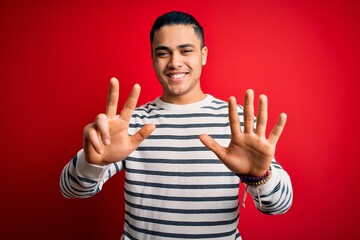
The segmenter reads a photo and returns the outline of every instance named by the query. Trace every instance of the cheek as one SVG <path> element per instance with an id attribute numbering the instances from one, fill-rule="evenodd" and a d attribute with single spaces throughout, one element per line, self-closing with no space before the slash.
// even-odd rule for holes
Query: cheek
<path id="1" fill-rule="evenodd" d="M 202 59 L 200 58 L 196 58 L 198 59 L 193 59 L 190 61 L 189 62 L 189 63 L 191 67 L 194 71 L 201 71 L 201 69 L 203 65 Z"/>
<path id="2" fill-rule="evenodd" d="M 162 70 L 160 69 L 162 69 L 160 64 L 158 63 L 160 62 L 153 62 L 153 67 L 156 73 L 157 74 L 161 73 Z"/>
<path id="3" fill-rule="evenodd" d="M 157 60 L 153 61 L 153 65 L 156 70 L 158 71 L 162 71 L 166 68 L 167 64 L 167 61 L 164 59 L 159 59 L 161 60 Z"/>

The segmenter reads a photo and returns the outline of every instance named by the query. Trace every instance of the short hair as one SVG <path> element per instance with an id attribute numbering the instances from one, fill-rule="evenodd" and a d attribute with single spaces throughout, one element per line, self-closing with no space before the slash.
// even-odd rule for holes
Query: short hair
<path id="1" fill-rule="evenodd" d="M 199 23 L 193 16 L 184 12 L 175 11 L 171 11 L 171 12 L 166 13 L 158 17 L 155 21 L 150 32 L 150 41 L 151 45 L 154 39 L 154 33 L 162 27 L 164 26 L 181 25 L 189 25 L 193 26 L 196 35 L 200 40 L 202 49 L 205 45 L 204 40 L 204 34 L 202 26 Z"/>

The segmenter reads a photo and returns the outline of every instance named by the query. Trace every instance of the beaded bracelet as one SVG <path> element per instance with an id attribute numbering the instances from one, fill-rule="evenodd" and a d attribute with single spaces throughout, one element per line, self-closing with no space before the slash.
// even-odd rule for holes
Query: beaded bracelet
<path id="1" fill-rule="evenodd" d="M 265 184 L 270 178 L 271 174 L 271 170 L 269 168 L 262 176 L 258 177 L 249 176 L 245 175 L 238 175 L 241 181 L 242 182 L 247 185 L 252 186 L 259 186 Z"/>
<path id="2" fill-rule="evenodd" d="M 249 193 L 249 187 L 255 187 L 255 189 L 258 199 L 260 208 L 261 207 L 262 207 L 261 197 L 260 195 L 259 186 L 263 185 L 264 184 L 270 179 L 271 175 L 271 168 L 268 169 L 263 175 L 259 177 L 255 177 L 244 175 L 238 175 L 240 179 L 246 186 L 242 202 L 242 205 L 245 209 L 245 203 L 247 196 L 248 191 Z"/>

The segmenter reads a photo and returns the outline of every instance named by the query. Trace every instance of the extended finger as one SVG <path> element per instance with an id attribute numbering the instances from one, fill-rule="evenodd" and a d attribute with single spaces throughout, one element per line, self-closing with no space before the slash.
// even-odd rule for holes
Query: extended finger
<path id="1" fill-rule="evenodd" d="M 130 94 L 121 112 L 120 117 L 124 120 L 128 122 L 129 122 L 132 115 L 133 111 L 136 106 L 140 93 L 140 85 L 136 84 L 135 84 L 132 89 Z"/>
<path id="2" fill-rule="evenodd" d="M 244 132 L 247 133 L 252 133 L 254 130 L 254 93 L 252 89 L 248 89 L 245 94 L 244 111 Z"/>
<path id="3" fill-rule="evenodd" d="M 239 118 L 236 99 L 235 97 L 230 97 L 228 102 L 229 106 L 229 118 L 231 133 L 233 136 L 237 134 L 241 133 Z"/>
<path id="4" fill-rule="evenodd" d="M 276 144 L 281 135 L 286 123 L 287 119 L 287 115 L 285 113 L 281 113 L 279 117 L 277 122 L 274 127 L 270 133 L 268 141 L 273 145 L 277 145 Z"/>
<path id="5" fill-rule="evenodd" d="M 260 137 L 265 137 L 266 132 L 266 128 L 268 117 L 268 101 L 266 96 L 264 95 L 260 95 L 259 98 L 258 114 L 257 118 L 256 129 L 256 134 Z"/>
<path id="6" fill-rule="evenodd" d="M 137 132 L 132 136 L 132 141 L 134 149 L 135 148 L 137 148 L 137 146 L 151 134 L 155 129 L 156 128 L 154 124 L 146 124 Z"/>
<path id="7" fill-rule="evenodd" d="M 109 119 L 110 117 L 110 119 L 115 117 L 117 113 L 117 109 L 119 94 L 119 84 L 118 80 L 114 77 L 112 79 L 111 77 L 110 83 L 107 101 L 106 110 L 106 114 Z"/>
<path id="8" fill-rule="evenodd" d="M 108 119 L 106 115 L 104 114 L 100 114 L 96 117 L 95 122 L 96 129 L 98 130 L 98 131 L 101 137 L 102 141 L 104 145 L 109 145 L 110 143 L 110 136 Z"/>
<path id="9" fill-rule="evenodd" d="M 226 152 L 225 148 L 223 147 L 214 140 L 213 138 L 206 134 L 201 134 L 199 137 L 200 141 L 209 149 L 217 155 L 220 160 L 221 160 L 225 158 Z"/>

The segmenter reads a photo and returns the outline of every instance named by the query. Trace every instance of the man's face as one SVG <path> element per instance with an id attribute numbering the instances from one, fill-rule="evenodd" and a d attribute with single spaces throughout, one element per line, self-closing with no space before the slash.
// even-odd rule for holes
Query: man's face
<path id="1" fill-rule="evenodd" d="M 154 33 L 154 39 L 152 43 L 152 55 L 153 65 L 159 80 L 163 87 L 163 92 L 162 99 L 167 102 L 174 103 L 189 103 L 200 100 L 203 95 L 199 84 L 202 66 L 206 64 L 207 52 L 207 48 L 205 47 L 201 48 L 201 41 L 196 35 L 194 29 L 191 25 L 174 25 L 170 26 L 164 26 L 162 27 Z"/>

